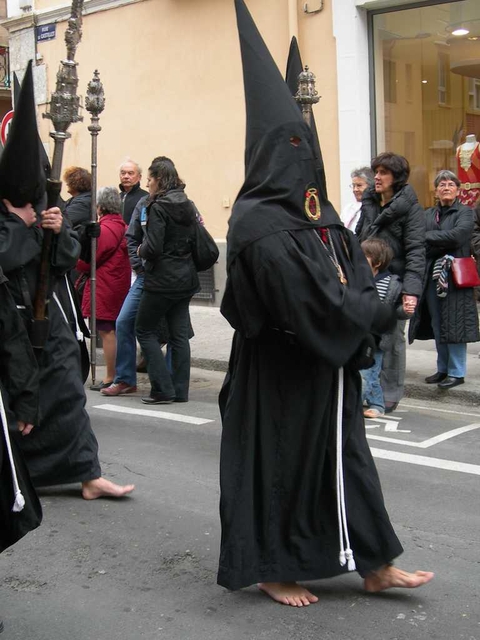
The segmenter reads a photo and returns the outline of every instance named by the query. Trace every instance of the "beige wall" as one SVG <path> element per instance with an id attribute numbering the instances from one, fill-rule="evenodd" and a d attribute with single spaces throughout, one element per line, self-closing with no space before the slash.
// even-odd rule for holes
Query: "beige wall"
<path id="1" fill-rule="evenodd" d="M 84 96 L 94 70 L 98 68 L 105 89 L 106 105 L 100 121 L 102 128 L 98 140 L 98 186 L 118 183 L 117 167 L 126 154 L 138 160 L 144 169 L 144 179 L 149 162 L 155 155 L 164 154 L 172 157 L 187 185 L 187 192 L 200 208 L 214 237 L 225 236 L 231 208 L 223 207 L 224 200 L 232 205 L 243 178 L 243 161 L 245 117 L 241 65 L 233 2 L 222 0 L 147 0 L 138 3 L 85 16 L 83 23 L 83 36 L 77 52 L 80 94 Z M 297 0 L 298 34 L 303 59 L 316 74 L 321 101 L 314 109 L 326 165 L 330 198 L 337 204 L 339 190 L 335 42 L 332 36 L 332 15 L 327 3 L 323 12 L 309 17 L 302 12 L 303 2 Z M 280 69 L 284 74 L 290 38 L 288 0 L 249 0 L 248 5 Z M 84 122 L 71 126 L 72 139 L 65 146 L 64 167 L 74 164 L 90 167 L 89 113 L 83 110 Z M 58 63 L 65 55 L 64 33 L 66 22 L 57 25 L 57 39 L 37 45 L 47 67 L 47 93 L 54 91 Z M 42 140 L 48 141 L 51 122 L 43 119 L 40 123 Z"/>

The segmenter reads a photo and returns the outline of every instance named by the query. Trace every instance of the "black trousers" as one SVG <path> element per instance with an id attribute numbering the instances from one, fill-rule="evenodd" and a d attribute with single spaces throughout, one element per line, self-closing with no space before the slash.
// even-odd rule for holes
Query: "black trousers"
<path id="1" fill-rule="evenodd" d="M 167 397 L 187 400 L 188 396 L 190 376 L 190 348 L 189 341 L 190 327 L 189 306 L 191 295 L 184 298 L 170 298 L 161 293 L 157 293 L 143 290 L 136 320 L 136 335 L 146 361 L 152 395 L 161 394 Z M 168 370 L 163 353 L 158 340 L 159 327 L 164 318 L 167 322 L 169 335 L 168 342 L 171 352 L 171 361 L 172 374 Z"/>

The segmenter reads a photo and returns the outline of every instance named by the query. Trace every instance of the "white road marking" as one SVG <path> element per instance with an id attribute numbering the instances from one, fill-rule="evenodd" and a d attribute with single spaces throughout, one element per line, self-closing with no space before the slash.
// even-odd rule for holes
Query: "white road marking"
<path id="1" fill-rule="evenodd" d="M 413 454 L 389 451 L 381 449 L 372 448 L 371 451 L 374 457 L 388 460 L 401 462 L 440 469 L 459 472 L 476 475 L 480 475 L 480 465 L 476 465 L 465 463 L 435 458 Z"/>
<path id="2" fill-rule="evenodd" d="M 458 416 L 466 416 L 479 418 L 480 416 L 479 412 L 475 413 L 463 412 L 459 411 L 436 408 L 431 406 L 411 405 L 402 403 L 402 407 L 408 407 L 412 409 L 417 409 L 437 412 L 450 414 L 454 414 Z"/>
<path id="3" fill-rule="evenodd" d="M 475 423 L 467 426 L 460 427 L 433 437 L 421 442 L 415 442 L 382 436 L 378 436 L 371 434 L 367 434 L 368 439 L 394 443 L 417 448 L 425 449 L 452 438 L 467 432 L 480 428 L 480 423 Z"/>
<path id="4" fill-rule="evenodd" d="M 138 409 L 131 408 L 118 405 L 105 404 L 103 405 L 97 405 L 93 406 L 94 409 L 98 409 L 106 411 L 110 411 L 125 414 L 158 418 L 174 421 L 186 423 L 200 425 L 214 422 L 214 420 L 201 418 L 156 410 Z"/>
<path id="5" fill-rule="evenodd" d="M 381 418 L 375 418 L 373 419 L 368 419 L 368 425 L 366 422 L 366 428 L 374 428 L 381 426 L 378 424 L 374 424 L 377 422 L 385 424 L 385 432 L 392 432 L 411 433 L 411 430 L 398 429 L 399 420 L 402 419 L 396 420 Z"/>

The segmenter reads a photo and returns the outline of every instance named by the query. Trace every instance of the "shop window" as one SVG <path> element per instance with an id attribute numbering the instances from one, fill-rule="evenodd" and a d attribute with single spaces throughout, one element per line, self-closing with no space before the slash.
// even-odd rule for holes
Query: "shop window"
<path id="1" fill-rule="evenodd" d="M 473 79 L 469 79 L 469 85 L 468 102 L 470 110 L 480 110 L 480 79 L 476 79 L 472 78 Z"/>
<path id="2" fill-rule="evenodd" d="M 414 90 L 413 87 L 413 64 L 405 64 L 405 85 L 406 103 L 412 103 L 413 101 Z"/>
<path id="3" fill-rule="evenodd" d="M 439 53 L 438 56 L 437 68 L 438 70 L 438 101 L 439 105 L 448 105 L 449 103 L 449 66 L 449 56 L 444 53 Z"/>
<path id="4" fill-rule="evenodd" d="M 397 103 L 397 87 L 396 64 L 394 61 L 388 60 L 384 60 L 384 90 L 385 102 L 392 103 Z"/>
<path id="5" fill-rule="evenodd" d="M 437 171 L 444 168 L 458 171 L 457 148 L 464 142 L 466 133 L 475 133 L 480 140 L 480 0 L 464 0 L 452 2 L 438 0 L 417 0 L 416 6 L 406 7 L 392 0 L 389 4 L 398 6 L 371 11 L 371 46 L 374 98 L 371 106 L 376 119 L 373 125 L 375 136 L 373 154 L 388 150 L 406 156 L 411 166 L 410 182 L 423 206 L 432 206 L 434 202 L 433 181 Z"/>

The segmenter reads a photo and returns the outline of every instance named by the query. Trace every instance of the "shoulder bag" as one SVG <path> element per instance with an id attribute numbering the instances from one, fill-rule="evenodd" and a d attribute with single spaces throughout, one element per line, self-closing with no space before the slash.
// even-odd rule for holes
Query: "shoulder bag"
<path id="1" fill-rule="evenodd" d="M 476 262 L 473 256 L 468 257 L 458 258 L 453 259 L 452 269 L 453 281 L 457 288 L 470 288 L 480 286 L 480 278 L 478 274 Z"/>
<path id="2" fill-rule="evenodd" d="M 212 267 L 218 259 L 219 255 L 219 250 L 214 240 L 205 227 L 197 222 L 195 224 L 195 235 L 192 248 L 192 256 L 197 272 L 205 271 Z"/>

